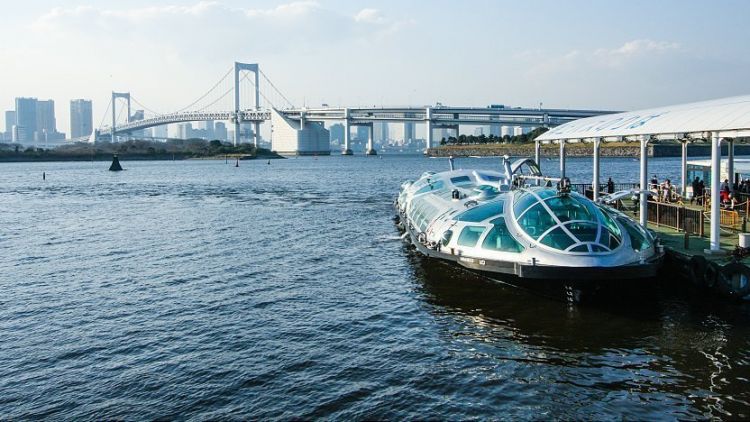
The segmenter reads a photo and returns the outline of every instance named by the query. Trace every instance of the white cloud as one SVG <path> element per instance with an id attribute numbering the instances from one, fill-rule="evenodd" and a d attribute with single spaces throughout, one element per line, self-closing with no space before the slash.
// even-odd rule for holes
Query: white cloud
<path id="1" fill-rule="evenodd" d="M 386 23 L 386 20 L 378 9 L 366 8 L 361 10 L 354 16 L 354 20 L 361 23 L 380 24 Z"/>

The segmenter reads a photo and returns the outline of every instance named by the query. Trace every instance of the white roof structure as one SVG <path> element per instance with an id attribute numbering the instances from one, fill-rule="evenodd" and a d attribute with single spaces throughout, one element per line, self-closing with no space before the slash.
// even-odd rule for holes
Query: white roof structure
<path id="1" fill-rule="evenodd" d="M 720 137 L 731 137 L 750 136 L 750 95 L 746 95 L 699 102 L 584 118 L 555 127 L 536 138 L 537 141 L 582 140 L 596 138 L 611 140 L 644 135 L 660 138 L 710 138 L 709 132 L 717 132 Z"/>

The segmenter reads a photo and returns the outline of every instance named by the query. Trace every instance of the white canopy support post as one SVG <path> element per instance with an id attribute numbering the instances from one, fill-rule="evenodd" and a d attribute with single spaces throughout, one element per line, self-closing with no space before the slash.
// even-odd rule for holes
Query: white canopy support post
<path id="1" fill-rule="evenodd" d="M 647 227 L 648 217 L 648 192 L 649 188 L 648 183 L 648 142 L 650 138 L 647 134 L 640 137 L 640 188 L 641 192 L 640 199 L 640 206 L 639 210 L 640 224 L 645 228 Z"/>
<path id="2" fill-rule="evenodd" d="M 541 170 L 541 145 L 540 141 L 536 140 L 535 143 L 535 160 L 537 165 Z M 541 183 L 541 180 L 537 180 L 536 183 L 538 187 Z"/>
<path id="3" fill-rule="evenodd" d="M 598 138 L 594 138 L 593 147 L 593 179 L 592 184 L 593 196 L 593 200 L 597 201 L 599 197 L 600 187 L 600 150 L 601 138 L 596 137 Z"/>
<path id="4" fill-rule="evenodd" d="M 687 186 L 690 182 L 687 178 L 687 151 L 688 143 L 687 139 L 682 139 L 681 150 L 682 151 L 681 158 L 681 175 L 682 183 L 681 196 L 686 199 L 687 196 Z M 695 192 L 692 193 L 695 195 Z"/>
<path id="5" fill-rule="evenodd" d="M 560 140 L 559 143 L 560 151 L 559 155 L 560 173 L 560 177 L 561 179 L 565 177 L 565 149 L 566 141 L 564 140 Z"/>
<path id="6" fill-rule="evenodd" d="M 721 149 L 721 139 L 718 132 L 711 132 L 711 159 L 710 212 L 710 252 L 715 252 L 720 250 L 720 186 L 721 182 L 720 177 Z"/>
<path id="7" fill-rule="evenodd" d="M 727 139 L 728 143 L 728 182 L 730 190 L 734 196 L 734 184 L 735 180 L 734 163 L 734 139 Z"/>

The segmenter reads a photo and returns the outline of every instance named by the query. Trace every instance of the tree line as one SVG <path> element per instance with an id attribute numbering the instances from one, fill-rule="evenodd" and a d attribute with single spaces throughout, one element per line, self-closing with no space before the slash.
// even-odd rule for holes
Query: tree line
<path id="1" fill-rule="evenodd" d="M 457 137 L 442 138 L 439 145 L 466 145 L 489 144 L 509 144 L 524 143 L 533 141 L 536 137 L 549 130 L 548 128 L 539 127 L 526 134 L 517 135 L 511 136 L 507 135 L 501 136 L 497 136 L 493 134 L 488 135 L 468 135 L 462 134 Z"/>

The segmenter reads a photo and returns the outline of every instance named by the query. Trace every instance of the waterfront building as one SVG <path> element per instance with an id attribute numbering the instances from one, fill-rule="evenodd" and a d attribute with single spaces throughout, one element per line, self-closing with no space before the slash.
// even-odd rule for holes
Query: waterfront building
<path id="1" fill-rule="evenodd" d="M 54 100 L 40 100 L 36 102 L 37 111 L 36 114 L 36 130 L 35 139 L 36 141 L 46 143 L 50 141 L 56 141 L 64 139 L 64 134 L 58 132 L 56 126 L 55 107 Z"/>
<path id="2" fill-rule="evenodd" d="M 13 131 L 13 138 L 14 142 L 25 143 L 33 143 L 34 139 L 34 135 L 37 129 L 37 98 L 21 97 L 17 97 L 15 100 L 15 111 L 16 119 L 15 128 Z"/>
<path id="3" fill-rule="evenodd" d="M 330 143 L 338 145 L 343 145 L 344 141 L 345 131 L 344 125 L 340 123 L 335 123 L 330 125 L 329 129 L 330 135 Z"/>
<path id="4" fill-rule="evenodd" d="M 215 122 L 213 120 L 209 120 L 204 122 L 205 138 L 211 140 L 211 139 L 215 139 L 215 134 L 214 130 L 215 126 Z"/>
<path id="5" fill-rule="evenodd" d="M 168 126 L 166 125 L 159 125 L 161 126 L 156 126 L 152 128 L 152 137 L 155 138 L 164 139 L 168 138 Z"/>
<path id="6" fill-rule="evenodd" d="M 408 144 L 412 142 L 416 139 L 415 132 L 415 123 L 411 122 L 404 122 L 403 125 L 403 132 L 402 136 L 403 144 Z"/>
<path id="7" fill-rule="evenodd" d="M 388 123 L 382 122 L 375 122 L 372 124 L 373 132 L 373 142 L 383 144 L 387 143 L 389 136 L 389 128 Z"/>
<path id="8" fill-rule="evenodd" d="M 191 123 L 182 123 L 177 125 L 178 130 L 177 131 L 177 138 L 183 139 L 187 139 L 191 138 L 193 134 L 193 130 L 192 125 Z"/>
<path id="9" fill-rule="evenodd" d="M 70 132 L 71 138 L 76 138 L 90 135 L 92 133 L 93 127 L 92 100 L 75 99 L 70 101 Z"/>
<path id="10" fill-rule="evenodd" d="M 5 130 L 4 132 L 5 136 L 5 140 L 12 140 L 13 134 L 13 128 L 16 124 L 16 114 L 15 110 L 9 110 L 5 112 Z"/>
<path id="11" fill-rule="evenodd" d="M 356 130 L 354 140 L 366 142 L 368 138 L 370 128 L 367 126 L 356 126 Z"/>
<path id="12" fill-rule="evenodd" d="M 222 141 L 226 141 L 228 139 L 227 132 L 227 128 L 225 123 L 223 122 L 215 122 L 214 129 L 214 139 L 218 139 Z"/>

